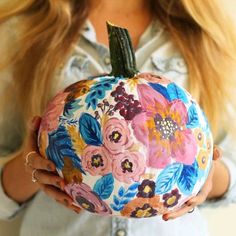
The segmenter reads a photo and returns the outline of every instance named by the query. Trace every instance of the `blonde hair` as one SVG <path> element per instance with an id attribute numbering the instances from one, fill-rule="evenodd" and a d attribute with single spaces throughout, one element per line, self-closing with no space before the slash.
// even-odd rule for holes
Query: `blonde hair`
<path id="1" fill-rule="evenodd" d="M 207 1 L 181 0 L 183 1 L 152 0 L 152 8 L 157 18 L 165 26 L 173 40 L 180 50 L 187 63 L 189 71 L 189 81 L 188 88 L 190 92 L 200 103 L 207 115 L 215 135 L 219 133 L 219 127 L 227 127 L 228 119 L 229 115 L 228 110 L 230 103 L 231 107 L 235 107 L 233 96 L 232 88 L 235 88 L 232 66 L 235 65 L 235 52 L 236 38 L 234 34 L 235 30 L 227 17 L 222 10 L 218 0 Z M 2 23 L 15 16 L 21 16 L 25 27 L 21 36 L 20 49 L 14 57 L 16 59 L 11 58 L 14 70 L 14 85 L 16 89 L 15 98 L 17 102 L 15 107 L 20 107 L 21 115 L 26 122 L 32 115 L 41 114 L 50 98 L 50 89 L 52 85 L 52 79 L 57 69 L 66 58 L 74 42 L 78 40 L 80 30 L 89 12 L 89 0 L 83 0 L 79 1 L 75 0 L 23 0 L 19 1 L 10 0 L 0 6 L 0 22 Z M 8 95 L 7 100 L 11 100 Z"/>

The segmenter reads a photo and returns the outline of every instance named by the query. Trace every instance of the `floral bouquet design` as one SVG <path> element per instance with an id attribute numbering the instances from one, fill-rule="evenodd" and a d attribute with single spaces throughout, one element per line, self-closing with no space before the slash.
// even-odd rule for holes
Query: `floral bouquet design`
<path id="1" fill-rule="evenodd" d="M 191 197 L 196 195 L 202 187 L 208 175 L 212 160 L 213 150 L 213 144 L 211 132 L 206 118 L 199 106 L 187 91 L 165 78 L 149 73 L 139 73 L 136 69 L 135 59 L 130 40 L 127 30 L 108 24 L 112 70 L 111 74 L 93 77 L 73 84 L 56 95 L 49 104 L 46 110 L 41 123 L 38 140 L 39 148 L 41 154 L 55 163 L 59 175 L 64 178 L 67 184 L 65 190 L 74 200 L 74 205 L 93 213 L 104 215 L 113 215 L 138 218 L 150 217 L 165 213 L 181 206 Z"/>

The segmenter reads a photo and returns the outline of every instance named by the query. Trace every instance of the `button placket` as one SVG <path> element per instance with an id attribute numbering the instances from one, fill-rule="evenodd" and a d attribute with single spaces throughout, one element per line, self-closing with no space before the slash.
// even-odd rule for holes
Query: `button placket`
<path id="1" fill-rule="evenodd" d="M 119 217 L 113 217 L 112 220 L 112 229 L 111 236 L 128 236 L 128 223 L 129 225 L 128 219 L 123 218 Z"/>

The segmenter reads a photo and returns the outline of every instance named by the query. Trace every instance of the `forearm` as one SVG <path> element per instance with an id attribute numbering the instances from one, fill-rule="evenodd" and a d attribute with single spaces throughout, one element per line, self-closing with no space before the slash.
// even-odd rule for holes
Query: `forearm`
<path id="1" fill-rule="evenodd" d="M 22 157 L 20 153 L 19 156 L 17 156 L 13 159 L 7 163 L 5 165 L 3 169 L 2 176 L 2 182 L 3 188 L 6 194 L 12 199 L 19 203 L 23 203 L 24 202 L 30 198 L 39 190 L 39 186 L 31 181 L 31 176 L 25 170 L 23 157 Z"/>
<path id="2" fill-rule="evenodd" d="M 222 161 L 215 161 L 214 172 L 212 183 L 212 189 L 209 195 L 208 194 L 208 199 L 217 198 L 221 197 L 222 196 L 227 192 L 230 182 L 230 176 L 228 168 L 225 165 Z"/>

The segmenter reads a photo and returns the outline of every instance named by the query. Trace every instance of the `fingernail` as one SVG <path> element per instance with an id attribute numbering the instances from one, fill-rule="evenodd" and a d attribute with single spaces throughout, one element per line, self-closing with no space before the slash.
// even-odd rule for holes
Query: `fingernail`
<path id="1" fill-rule="evenodd" d="M 163 215 L 163 219 L 164 221 L 168 221 L 169 219 L 168 215 Z"/>
<path id="2" fill-rule="evenodd" d="M 74 210 L 74 213 L 75 211 L 78 215 L 79 214 L 81 210 Z"/>

